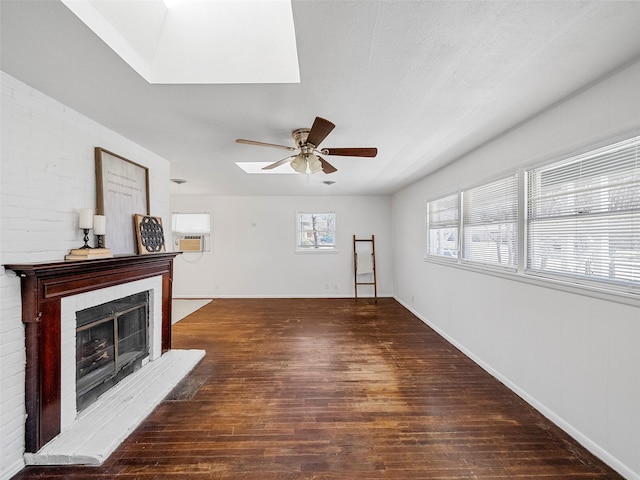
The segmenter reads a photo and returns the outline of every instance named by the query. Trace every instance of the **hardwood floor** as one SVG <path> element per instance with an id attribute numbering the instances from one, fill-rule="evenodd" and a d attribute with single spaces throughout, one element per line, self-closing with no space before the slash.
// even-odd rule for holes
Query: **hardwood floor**
<path id="1" fill-rule="evenodd" d="M 393 299 L 366 300 L 338 299 L 217 299 L 172 327 L 174 349 L 204 348 L 208 355 L 101 467 L 29 467 L 18 474 L 14 480 L 39 479 L 241 479 L 245 480 L 352 479 L 615 479 L 622 478 L 417 319 Z"/>

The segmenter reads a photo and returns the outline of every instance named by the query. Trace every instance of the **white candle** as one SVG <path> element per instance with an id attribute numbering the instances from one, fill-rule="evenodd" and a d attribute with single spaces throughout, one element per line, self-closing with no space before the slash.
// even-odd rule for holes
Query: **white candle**
<path id="1" fill-rule="evenodd" d="M 106 219 L 104 215 L 94 215 L 93 220 L 93 233 L 96 235 L 105 235 L 106 231 Z"/>
<path id="2" fill-rule="evenodd" d="M 93 209 L 81 208 L 79 216 L 79 229 L 91 229 L 93 226 Z"/>

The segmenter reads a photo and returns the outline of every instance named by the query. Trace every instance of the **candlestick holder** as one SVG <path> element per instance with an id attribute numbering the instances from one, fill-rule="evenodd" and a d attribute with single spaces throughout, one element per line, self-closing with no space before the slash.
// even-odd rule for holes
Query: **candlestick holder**
<path id="1" fill-rule="evenodd" d="M 94 248 L 104 248 L 104 242 L 103 244 L 104 235 L 98 234 L 96 236 L 96 247 Z"/>
<path id="2" fill-rule="evenodd" d="M 83 228 L 84 236 L 83 241 L 84 239 L 84 245 L 80 248 L 83 249 L 88 249 L 92 248 L 88 245 L 89 237 L 89 233 L 90 229 L 88 228 Z"/>

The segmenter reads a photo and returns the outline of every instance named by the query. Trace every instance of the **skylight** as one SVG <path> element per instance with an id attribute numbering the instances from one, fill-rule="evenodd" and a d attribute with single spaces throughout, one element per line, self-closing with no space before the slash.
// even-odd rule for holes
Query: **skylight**
<path id="1" fill-rule="evenodd" d="M 149 83 L 162 84 L 232 84 L 255 83 L 299 83 L 300 79 L 291 0 L 215 1 L 189 0 L 108 1 L 104 0 L 61 0 L 64 4 L 126 62 Z"/>
<path id="2" fill-rule="evenodd" d="M 262 170 L 262 168 L 269 165 L 274 162 L 236 162 L 236 166 L 237 165 L 248 174 L 298 174 L 295 170 L 291 168 L 290 164 L 286 163 L 275 168 L 270 170 Z"/>

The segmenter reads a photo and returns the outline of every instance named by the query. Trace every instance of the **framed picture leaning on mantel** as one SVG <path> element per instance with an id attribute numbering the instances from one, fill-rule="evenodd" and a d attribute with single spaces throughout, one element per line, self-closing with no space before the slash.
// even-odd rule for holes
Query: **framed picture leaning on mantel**
<path id="1" fill-rule="evenodd" d="M 149 215 L 150 211 L 149 190 L 149 172 L 148 168 L 102 148 L 96 146 L 95 151 L 96 175 L 97 213 L 106 217 L 106 231 L 104 243 L 114 254 L 136 254 L 136 236 L 133 219 L 135 214 L 142 214 Z"/>

